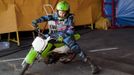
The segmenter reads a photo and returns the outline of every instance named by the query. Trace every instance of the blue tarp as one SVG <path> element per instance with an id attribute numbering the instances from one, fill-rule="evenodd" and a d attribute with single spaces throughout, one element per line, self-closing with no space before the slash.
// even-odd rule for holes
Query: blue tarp
<path id="1" fill-rule="evenodd" d="M 129 26 L 134 26 L 134 0 L 118 0 L 116 4 L 117 4 L 116 7 L 116 19 L 117 17 L 116 21 L 116 25 L 120 27 Z M 112 13 L 110 6 L 109 9 L 106 9 L 107 8 L 109 7 L 107 5 L 105 8 L 105 14 L 107 14 L 108 11 L 110 15 L 110 13 Z M 105 0 L 105 2 L 109 2 L 113 0 Z"/>

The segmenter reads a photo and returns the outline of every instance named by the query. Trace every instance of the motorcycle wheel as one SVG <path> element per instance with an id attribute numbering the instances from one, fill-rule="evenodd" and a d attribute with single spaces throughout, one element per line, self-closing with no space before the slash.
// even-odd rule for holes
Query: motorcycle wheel
<path id="1" fill-rule="evenodd" d="M 20 75 L 24 75 L 25 73 L 28 69 L 30 65 L 31 64 L 26 63 L 21 71 Z"/>

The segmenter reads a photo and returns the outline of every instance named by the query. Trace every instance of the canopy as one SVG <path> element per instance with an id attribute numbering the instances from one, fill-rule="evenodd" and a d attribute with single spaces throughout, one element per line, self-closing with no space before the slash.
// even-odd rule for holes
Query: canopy
<path id="1" fill-rule="evenodd" d="M 51 4 L 53 8 L 54 6 L 55 8 L 55 6 L 59 0 L 0 0 L 0 34 L 4 33 L 8 33 L 18 31 L 29 31 L 33 30 L 33 28 L 31 24 L 31 21 L 34 19 L 38 18 L 43 15 L 46 15 L 45 10 L 44 12 L 43 5 L 46 4 Z M 97 18 L 101 15 L 101 4 L 100 0 L 72 0 L 74 1 L 70 0 L 67 0 L 69 3 L 71 7 L 71 12 L 75 14 L 75 25 L 80 25 L 91 24 L 95 22 Z"/>
<path id="2" fill-rule="evenodd" d="M 111 3 L 113 1 L 115 2 L 116 8 L 115 7 L 116 13 L 116 19 L 115 22 L 116 20 L 116 25 L 119 27 L 130 26 L 134 26 L 134 0 L 104 0 L 106 2 Z M 105 14 L 107 15 L 111 15 L 113 10 L 112 9 L 112 5 L 111 4 L 107 5 L 109 4 L 105 5 L 104 10 L 105 8 Z M 112 17 L 111 16 L 108 17 L 111 21 Z"/>
<path id="3" fill-rule="evenodd" d="M 128 26 L 134 26 L 134 0 L 119 0 L 117 4 L 118 4 L 117 7 L 117 25 L 121 27 Z"/>

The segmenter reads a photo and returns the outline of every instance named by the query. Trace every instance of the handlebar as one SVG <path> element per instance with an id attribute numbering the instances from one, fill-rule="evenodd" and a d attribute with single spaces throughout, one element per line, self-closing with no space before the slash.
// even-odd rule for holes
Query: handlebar
<path id="1" fill-rule="evenodd" d="M 38 26 L 36 29 L 35 27 L 35 32 L 39 34 L 37 35 L 45 39 L 47 38 L 41 31 L 41 30 Z"/>

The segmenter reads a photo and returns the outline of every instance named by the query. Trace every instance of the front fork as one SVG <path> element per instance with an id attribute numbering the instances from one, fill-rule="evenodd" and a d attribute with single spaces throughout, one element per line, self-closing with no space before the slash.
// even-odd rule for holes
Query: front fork
<path id="1" fill-rule="evenodd" d="M 38 53 L 33 49 L 35 48 L 31 48 L 29 52 L 23 61 L 21 65 L 24 66 L 25 64 L 26 63 L 31 65 L 31 63 L 32 65 L 38 55 Z"/>
<path id="2" fill-rule="evenodd" d="M 52 48 L 52 44 L 50 43 L 48 43 L 47 47 L 46 47 L 44 51 L 43 49 L 43 52 L 41 54 L 34 50 L 34 48 L 32 47 L 27 55 L 23 61 L 21 65 L 24 66 L 25 64 L 26 63 L 32 65 L 33 63 L 36 59 L 37 58 L 39 57 L 37 56 L 41 56 L 42 58 L 46 58 L 49 53 L 51 48 Z"/>

